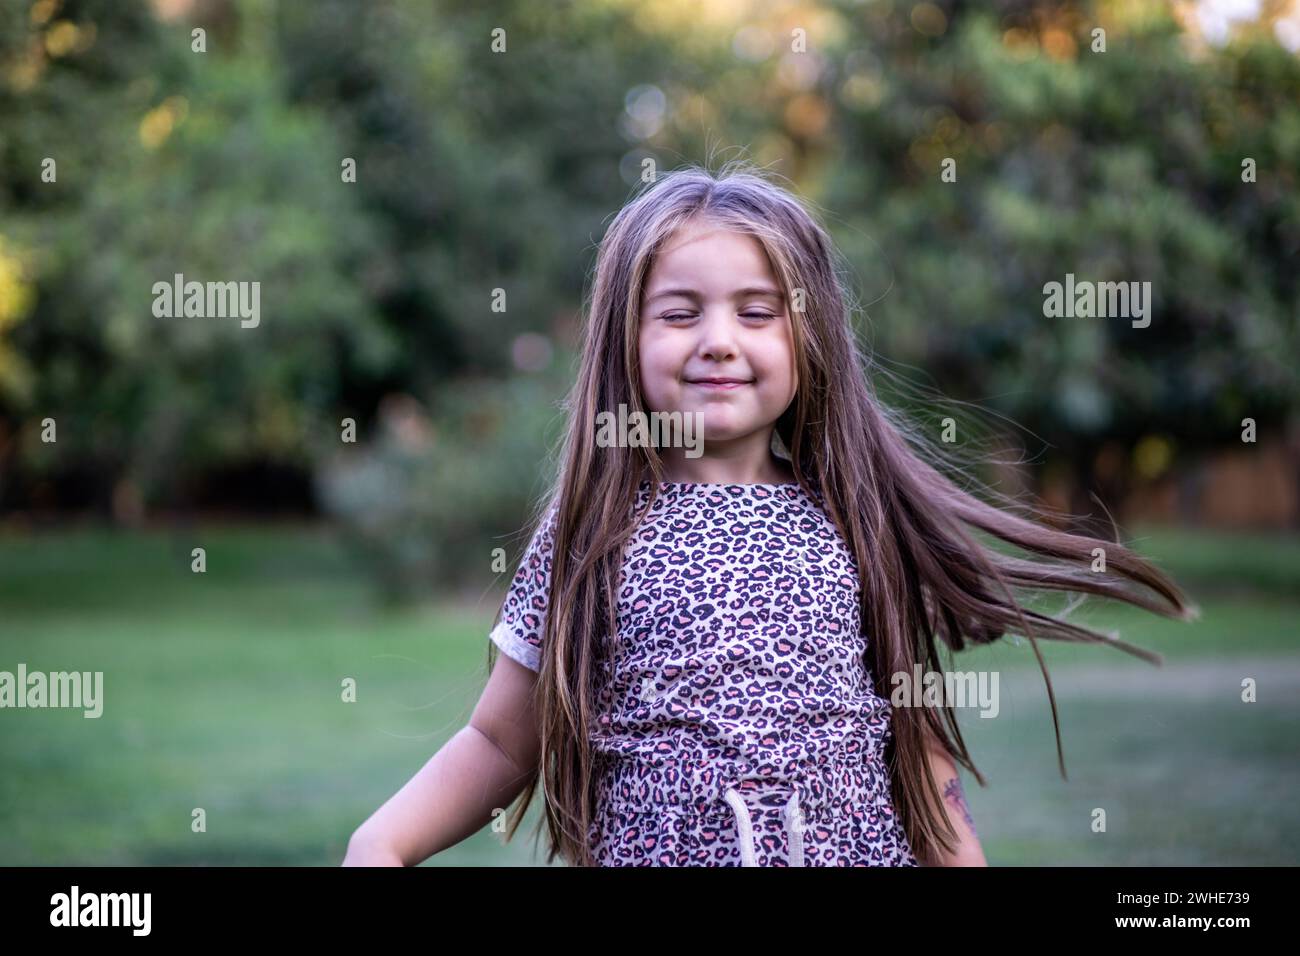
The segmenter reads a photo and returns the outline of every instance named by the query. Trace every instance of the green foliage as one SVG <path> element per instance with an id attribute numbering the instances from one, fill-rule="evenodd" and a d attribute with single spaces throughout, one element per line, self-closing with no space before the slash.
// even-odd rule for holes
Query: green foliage
<path id="1" fill-rule="evenodd" d="M 521 517 L 530 513 L 547 485 L 538 465 L 558 445 L 562 423 L 557 382 L 529 376 L 502 382 L 479 380 L 445 392 L 432 416 L 411 396 L 391 396 L 381 404 L 375 438 L 318 450 L 317 490 L 323 507 L 347 533 L 355 552 L 365 557 L 385 595 L 394 602 L 416 597 L 436 583 L 442 587 L 482 579 L 497 547 L 505 550 L 505 568 L 513 573 L 526 542 L 506 531 L 520 528 Z"/>
<path id="2" fill-rule="evenodd" d="M 1098 445 L 1165 432 L 1183 449 L 1234 441 L 1247 414 L 1266 431 L 1297 408 L 1297 250 L 1300 246 L 1300 60 L 1259 31 L 1197 54 L 1164 6 L 1041 2 L 813 4 L 802 9 L 808 52 L 791 52 L 791 24 L 779 14 L 618 0 L 539 6 L 530 0 L 265 3 L 214 0 L 167 21 L 145 0 L 19 1 L 0 8 L 0 505 L 24 508 L 51 489 L 83 488 L 77 505 L 138 496 L 146 508 L 188 505 L 196 486 L 239 463 L 269 463 L 316 475 L 320 506 L 397 553 L 376 560 L 395 592 L 440 573 L 520 521 L 545 459 L 538 414 L 555 430 L 559 372 L 521 383 L 510 350 L 525 332 L 569 348 L 595 244 L 651 157 L 660 169 L 747 154 L 785 176 L 824 213 L 871 319 L 869 342 L 884 360 L 923 369 L 944 394 L 993 407 L 1087 468 Z M 436 455 L 421 463 L 363 437 L 372 471 L 339 478 L 338 420 L 353 415 L 363 436 L 383 434 L 381 403 L 390 395 L 417 396 L 431 409 Z M 1124 319 L 1046 318 L 1042 286 L 1072 273 L 1081 280 L 1151 281 L 1156 305 L 1150 328 L 1134 329 Z M 154 317 L 152 285 L 178 273 L 197 281 L 259 281 L 263 320 L 252 330 L 233 320 Z M 634 91 L 662 92 L 663 115 L 633 116 Z M 208 53 L 191 52 L 189 30 L 198 22 L 208 28 Z M 60 422 L 57 447 L 39 441 L 44 416 Z M 481 436 L 467 423 L 490 408 L 498 423 Z M 1108 27 L 1107 52 L 1090 51 L 1089 30 Z M 43 158 L 58 159 L 58 183 L 40 181 Z M 957 161 L 957 183 L 940 180 L 943 159 Z M 1256 160 L 1258 182 L 1242 182 L 1243 158 Z M 506 53 L 491 50 L 495 29 L 505 29 Z M 342 179 L 343 160 L 356 160 L 356 182 Z M 507 294 L 506 312 L 490 307 L 497 289 Z"/>
<path id="3" fill-rule="evenodd" d="M 853 242 L 852 257 L 866 269 L 864 300 L 874 304 L 875 345 L 886 356 L 924 366 L 955 392 L 983 399 L 1055 443 L 1075 450 L 1104 438 L 1133 439 L 1152 430 L 1176 431 L 1188 445 L 1216 446 L 1235 435 L 1245 414 L 1275 425 L 1298 403 L 1300 386 L 1290 359 L 1300 347 L 1295 304 L 1300 297 L 1297 272 L 1285 262 L 1300 239 L 1300 149 L 1293 134 L 1300 117 L 1300 60 L 1271 42 L 1245 42 L 1194 61 L 1166 13 L 1131 31 L 1112 29 L 1106 53 L 1089 50 L 1087 4 L 1058 18 L 1077 28 L 1058 35 L 1051 53 L 1036 26 L 1037 4 L 1006 3 L 1001 16 L 977 6 L 954 18 L 938 42 L 898 27 L 908 11 L 898 8 L 853 22 L 859 74 L 880 83 L 880 100 L 871 109 L 846 111 L 840 131 L 845 156 L 871 156 L 861 175 L 832 177 L 824 203 L 871 243 Z M 1068 274 L 1085 281 L 1151 281 L 1156 308 L 1149 328 L 1135 329 L 1123 318 L 1046 318 L 1043 285 Z M 957 183 L 941 182 L 940 163 L 949 156 L 957 161 Z M 1244 157 L 1257 161 L 1258 183 L 1242 182 Z"/>

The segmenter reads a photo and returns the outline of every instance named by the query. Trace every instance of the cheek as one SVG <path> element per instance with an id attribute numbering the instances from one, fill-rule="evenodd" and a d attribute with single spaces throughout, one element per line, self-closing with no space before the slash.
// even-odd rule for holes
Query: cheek
<path id="1" fill-rule="evenodd" d="M 638 359 L 642 390 L 647 401 L 652 405 L 658 406 L 673 399 L 676 393 L 679 363 L 669 349 L 665 348 L 662 342 L 657 342 L 653 335 L 642 334 L 639 340 L 639 352 Z"/>
<path id="2" fill-rule="evenodd" d="M 675 378 L 682 365 L 683 357 L 671 341 L 656 335 L 651 331 L 643 331 L 640 336 L 638 345 L 639 351 L 638 361 L 645 375 L 663 378 Z"/>
<path id="3" fill-rule="evenodd" d="M 791 330 L 787 329 L 785 344 L 785 362 L 787 385 L 792 396 L 798 385 L 798 370 Z"/>
<path id="4" fill-rule="evenodd" d="M 782 391 L 793 391 L 797 386 L 797 370 L 792 347 L 788 341 L 777 340 L 763 353 L 763 369 L 771 385 Z"/>

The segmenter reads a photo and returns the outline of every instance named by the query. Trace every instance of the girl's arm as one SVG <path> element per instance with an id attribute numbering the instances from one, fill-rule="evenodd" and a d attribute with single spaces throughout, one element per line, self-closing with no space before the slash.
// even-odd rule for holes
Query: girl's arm
<path id="1" fill-rule="evenodd" d="M 493 810 L 508 808 L 537 770 L 540 757 L 540 742 L 533 701 L 536 673 L 503 654 L 499 656 L 468 724 L 438 751 L 413 778 L 357 828 L 350 838 L 343 866 L 412 866 L 474 834 L 493 820 Z"/>
<path id="2" fill-rule="evenodd" d="M 948 854 L 939 849 L 939 858 L 929 861 L 923 861 L 925 865 L 953 867 L 966 866 L 988 866 L 987 862 L 977 837 L 955 764 L 943 748 L 933 744 L 929 750 L 929 763 L 934 780 L 943 799 L 943 806 L 959 839 L 953 853 Z"/>

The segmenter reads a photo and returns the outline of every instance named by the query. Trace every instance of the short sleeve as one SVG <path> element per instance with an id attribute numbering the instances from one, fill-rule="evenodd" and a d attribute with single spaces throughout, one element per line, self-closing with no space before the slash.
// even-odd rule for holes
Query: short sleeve
<path id="1" fill-rule="evenodd" d="M 520 561 L 503 604 L 498 622 L 488 636 L 506 655 L 534 671 L 540 671 L 540 654 L 551 572 L 556 511 L 553 505 L 536 532 Z"/>

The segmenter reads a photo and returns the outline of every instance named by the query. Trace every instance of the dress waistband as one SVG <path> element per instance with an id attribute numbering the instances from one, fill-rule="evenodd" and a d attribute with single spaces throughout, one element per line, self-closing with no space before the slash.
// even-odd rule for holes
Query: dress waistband
<path id="1" fill-rule="evenodd" d="M 685 814 L 721 824 L 733 817 L 741 843 L 742 865 L 754 866 L 753 815 L 780 814 L 789 837 L 791 866 L 803 864 L 801 832 L 809 825 L 828 823 L 841 814 L 859 812 L 891 802 L 890 777 L 878 750 L 841 747 L 819 757 L 802 760 L 790 771 L 777 764 L 745 760 L 723 760 L 694 764 L 672 756 L 661 758 L 654 754 L 606 755 L 601 778 L 601 799 L 609 809 Z"/>

